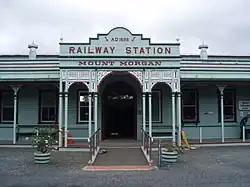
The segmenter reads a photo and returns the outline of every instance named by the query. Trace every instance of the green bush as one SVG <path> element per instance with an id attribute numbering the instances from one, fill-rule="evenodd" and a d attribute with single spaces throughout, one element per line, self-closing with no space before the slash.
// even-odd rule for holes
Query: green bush
<path id="1" fill-rule="evenodd" d="M 38 152 L 45 153 L 52 149 L 53 149 L 53 145 L 55 142 L 55 130 L 49 127 L 45 127 L 41 128 L 35 128 L 34 131 L 35 134 L 32 140 L 32 145 Z"/>

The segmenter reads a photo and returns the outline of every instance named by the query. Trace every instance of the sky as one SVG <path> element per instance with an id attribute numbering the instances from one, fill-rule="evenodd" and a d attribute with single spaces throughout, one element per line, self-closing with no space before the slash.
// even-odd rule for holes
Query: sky
<path id="1" fill-rule="evenodd" d="M 64 42 L 88 42 L 89 37 L 96 37 L 98 33 L 107 33 L 113 28 L 119 26 L 125 27 L 135 34 L 143 34 L 144 37 L 150 38 L 153 43 L 160 42 L 164 43 L 171 42 L 175 42 L 179 37 L 181 45 L 180 49 L 182 55 L 199 54 L 198 46 L 204 41 L 209 47 L 208 52 L 209 55 L 250 55 L 250 0 L 144 0 L 41 0 L 0 0 L 0 54 L 29 54 L 28 45 L 34 41 L 38 46 L 37 54 L 59 54 L 59 45 L 60 37 L 64 37 Z"/>

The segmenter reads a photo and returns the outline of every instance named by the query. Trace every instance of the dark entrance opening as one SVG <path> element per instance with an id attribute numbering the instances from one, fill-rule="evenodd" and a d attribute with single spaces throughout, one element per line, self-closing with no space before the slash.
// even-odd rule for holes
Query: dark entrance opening
<path id="1" fill-rule="evenodd" d="M 136 94 L 133 87 L 129 84 L 120 80 L 119 82 L 108 84 L 105 89 L 102 96 L 103 116 L 103 139 L 120 138 L 136 138 L 136 102 L 137 104 Z"/>

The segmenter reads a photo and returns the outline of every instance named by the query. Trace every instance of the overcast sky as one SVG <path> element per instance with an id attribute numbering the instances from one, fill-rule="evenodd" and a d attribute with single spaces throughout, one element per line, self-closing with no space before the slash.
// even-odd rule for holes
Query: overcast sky
<path id="1" fill-rule="evenodd" d="M 59 40 L 62 34 L 65 42 L 87 42 L 89 37 L 94 37 L 99 33 L 108 33 L 113 27 L 120 26 L 126 27 L 133 33 L 139 33 L 146 37 L 150 37 L 152 42 L 172 42 L 179 38 L 181 43 L 181 54 L 199 54 L 198 46 L 204 40 L 209 47 L 208 54 L 239 55 L 250 55 L 250 0 L 145 0 L 0 0 L 0 54 L 28 54 L 28 50 L 27 45 L 33 41 L 39 46 L 38 54 L 59 54 Z"/>

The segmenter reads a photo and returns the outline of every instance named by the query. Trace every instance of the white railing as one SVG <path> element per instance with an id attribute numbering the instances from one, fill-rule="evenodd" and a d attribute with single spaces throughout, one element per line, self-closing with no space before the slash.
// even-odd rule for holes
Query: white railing
<path id="1" fill-rule="evenodd" d="M 199 130 L 198 134 L 199 142 L 199 143 L 203 143 L 204 137 L 203 135 L 204 129 L 215 128 L 221 128 L 219 129 L 223 128 L 219 125 L 209 125 L 195 126 L 191 125 L 193 126 L 184 126 L 181 128 L 198 128 Z M 246 142 L 246 127 L 250 127 L 250 125 L 224 125 L 224 129 L 227 128 L 233 128 L 231 127 L 238 128 L 242 128 L 241 132 L 240 136 L 241 135 L 242 142 Z M 224 143 L 225 137 L 226 139 L 225 133 L 224 131 L 224 134 L 221 134 L 221 142 Z"/>
<path id="2" fill-rule="evenodd" d="M 88 138 L 89 147 L 90 151 L 90 159 L 88 163 L 91 164 L 93 164 L 98 154 L 100 148 L 99 144 L 100 146 L 100 128 L 96 130 L 91 136 L 91 137 Z"/>
<path id="3" fill-rule="evenodd" d="M 162 162 L 162 141 L 160 138 L 158 141 L 158 167 L 161 168 Z"/>
<path id="4" fill-rule="evenodd" d="M 141 147 L 144 154 L 148 162 L 148 163 L 152 163 L 152 158 L 151 160 L 152 153 L 152 149 L 153 139 L 143 128 L 141 129 L 142 135 L 142 145 Z"/>

